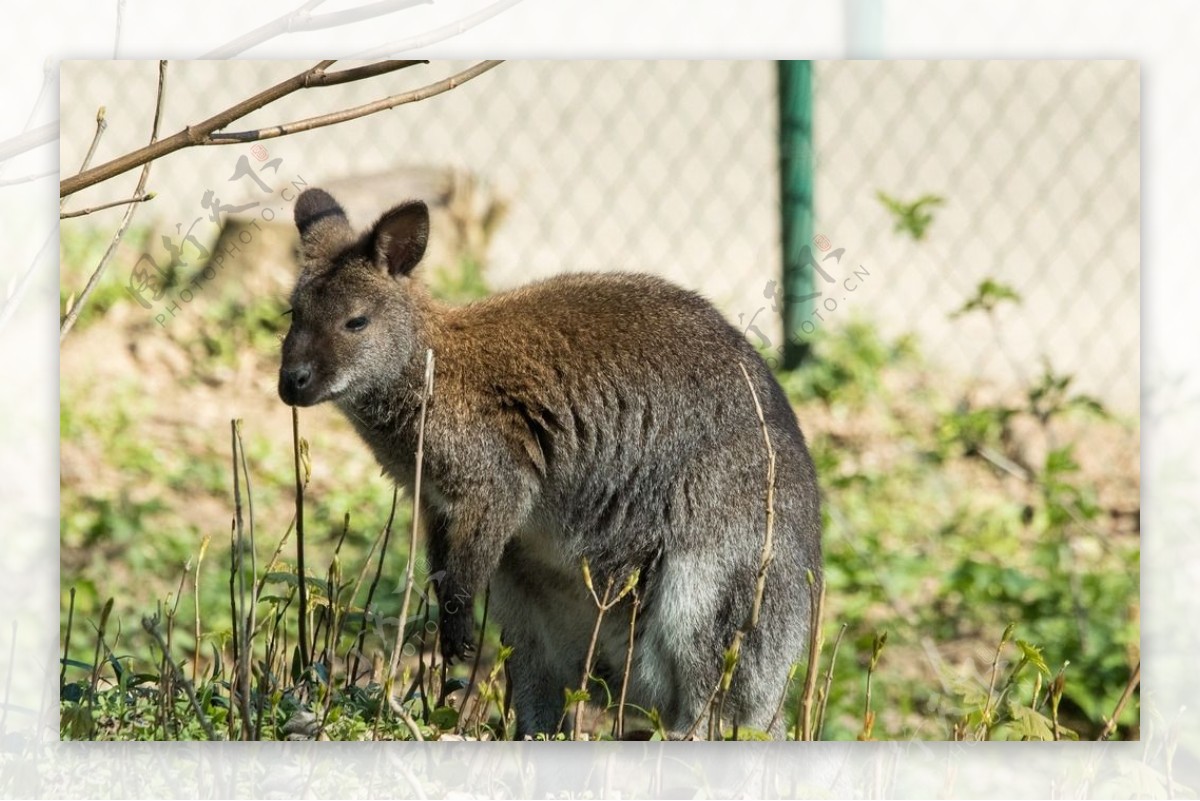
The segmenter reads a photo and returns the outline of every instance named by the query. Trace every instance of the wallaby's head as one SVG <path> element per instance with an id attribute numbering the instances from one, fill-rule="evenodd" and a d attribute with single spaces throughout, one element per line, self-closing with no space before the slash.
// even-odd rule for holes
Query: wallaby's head
<path id="1" fill-rule="evenodd" d="M 410 275 L 425 252 L 429 228 L 429 214 L 425 203 L 416 200 L 391 209 L 365 234 L 353 231 L 341 206 L 324 190 L 310 188 L 296 199 L 294 218 L 300 234 L 300 272 L 291 300 L 291 326 L 283 344 L 278 394 L 288 405 L 307 406 L 352 395 L 380 383 L 396 379 L 418 345 L 416 341 L 421 292 Z"/>

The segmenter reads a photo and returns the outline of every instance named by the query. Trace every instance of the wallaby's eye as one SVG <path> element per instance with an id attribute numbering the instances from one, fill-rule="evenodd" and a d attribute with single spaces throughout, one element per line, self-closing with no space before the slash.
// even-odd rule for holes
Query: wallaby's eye
<path id="1" fill-rule="evenodd" d="M 365 328 L 369 322 L 367 316 L 358 316 L 346 321 L 345 328 L 351 331 L 359 331 Z"/>

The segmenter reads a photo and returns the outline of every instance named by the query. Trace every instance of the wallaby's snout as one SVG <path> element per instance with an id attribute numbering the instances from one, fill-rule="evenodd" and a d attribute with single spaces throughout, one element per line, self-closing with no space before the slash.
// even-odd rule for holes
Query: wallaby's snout
<path id="1" fill-rule="evenodd" d="M 306 402 L 304 390 L 310 386 L 312 378 L 312 369 L 307 363 L 292 367 L 282 367 L 280 371 L 279 388 L 280 397 L 286 404 L 296 406 L 305 406 L 312 405 L 312 401 Z"/>

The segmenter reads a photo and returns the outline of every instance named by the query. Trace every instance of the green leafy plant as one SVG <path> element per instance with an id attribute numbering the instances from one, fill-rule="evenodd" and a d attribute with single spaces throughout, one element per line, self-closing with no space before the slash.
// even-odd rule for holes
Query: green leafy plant
<path id="1" fill-rule="evenodd" d="M 925 194 L 912 201 L 903 201 L 880 190 L 876 194 L 877 199 L 892 216 L 896 233 L 905 233 L 916 241 L 922 241 L 935 218 L 931 210 L 945 204 L 945 197 L 933 194 Z"/>
<path id="2" fill-rule="evenodd" d="M 1019 304 L 1023 301 L 1016 289 L 987 277 L 977 285 L 975 292 L 961 307 L 951 313 L 951 319 L 955 319 L 975 311 L 983 311 L 990 315 L 1003 303 L 1008 302 Z"/>

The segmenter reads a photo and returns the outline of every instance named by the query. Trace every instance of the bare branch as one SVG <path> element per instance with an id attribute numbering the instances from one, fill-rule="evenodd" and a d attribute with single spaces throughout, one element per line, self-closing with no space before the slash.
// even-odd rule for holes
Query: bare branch
<path id="1" fill-rule="evenodd" d="M 596 646 L 605 613 L 614 605 L 615 601 L 610 602 L 610 596 L 614 581 L 613 577 L 609 576 L 602 600 L 597 596 L 590 582 L 590 577 L 587 572 L 587 562 L 585 557 L 584 563 L 585 575 L 589 579 L 588 588 L 598 608 L 598 615 L 592 632 L 583 667 L 583 673 L 577 695 L 579 699 L 575 705 L 575 713 L 572 739 L 579 742 L 582 736 L 583 714 L 586 701 L 588 697 L 587 688 L 588 679 L 591 675 Z M 559 726 L 560 730 L 566 717 L 568 707 L 564 707 L 563 717 L 560 721 Z"/>
<path id="2" fill-rule="evenodd" d="M 101 137 L 107 128 L 106 109 L 103 105 L 98 108 L 96 119 L 96 128 L 93 137 L 86 154 L 82 162 L 78 172 L 83 172 L 89 167 Z M 64 197 L 60 199 L 60 211 L 68 199 Z"/>
<path id="3" fill-rule="evenodd" d="M 727 650 L 725 667 L 704 708 L 709 716 L 709 735 L 711 740 L 722 736 L 721 725 L 725 698 L 729 693 L 733 677 L 740 659 L 740 652 L 744 638 L 758 626 L 768 570 L 774 558 L 774 506 L 776 475 L 776 453 L 772 443 L 762 407 L 752 381 L 744 364 L 739 364 L 751 396 L 762 434 L 767 462 L 765 498 L 766 511 L 764 539 L 760 555 L 751 609 L 745 621 L 734 633 L 731 644 Z M 706 712 L 702 712 L 688 732 L 688 739 L 694 734 Z"/>
<path id="4" fill-rule="evenodd" d="M 328 87 L 369 78 L 417 65 L 427 64 L 428 60 L 386 60 L 372 64 L 325 73 L 319 81 L 311 86 Z"/>
<path id="5" fill-rule="evenodd" d="M 635 588 L 632 595 L 628 644 L 621 687 L 618 704 L 618 712 L 615 733 L 616 740 L 624 739 L 624 723 L 625 709 L 628 685 L 632 669 L 632 660 L 636 637 L 636 627 L 637 615 L 640 604 L 640 597 Z"/>
<path id="6" fill-rule="evenodd" d="M 60 198 L 69 195 L 183 148 L 211 143 L 210 135 L 252 112 L 301 89 L 336 85 L 401 69 L 424 62 L 417 60 L 383 62 L 379 64 L 327 73 L 326 69 L 335 62 L 329 59 L 268 88 L 196 124 L 188 126 L 172 135 L 64 180 L 60 184 Z"/>
<path id="7" fill-rule="evenodd" d="M 833 643 L 830 659 L 823 681 L 823 685 L 818 703 L 815 728 L 813 738 L 818 741 L 822 737 L 827 707 L 830 695 L 834 669 L 840 645 L 849 624 L 843 623 Z"/>
<path id="8" fill-rule="evenodd" d="M 26 131 L 21 134 L 4 141 L 0 143 L 0 163 L 36 147 L 52 142 L 58 138 L 58 122 L 56 121 Z"/>
<path id="9" fill-rule="evenodd" d="M 808 662 L 806 676 L 801 699 L 799 721 L 801 728 L 801 740 L 812 741 L 815 729 L 813 723 L 812 707 L 819 665 L 819 658 L 822 645 L 821 622 L 823 615 L 825 592 L 824 582 L 821 582 L 819 588 L 810 584 L 810 614 Z"/>
<path id="10" fill-rule="evenodd" d="M 496 16 L 523 0 L 499 0 L 457 21 L 426 32 L 355 54 L 353 58 L 376 58 L 427 46 L 461 34 Z"/>
<path id="11" fill-rule="evenodd" d="M 1140 660 L 1135 667 L 1115 707 L 1112 715 L 1105 725 L 1097 740 L 1102 741 L 1107 740 L 1117 728 L 1117 721 L 1125 706 L 1140 682 Z"/>
<path id="12" fill-rule="evenodd" d="M 239 132 L 213 133 L 203 145 L 225 144 L 235 144 L 279 137 L 344 122 L 393 108 L 400 105 L 425 99 L 446 92 L 499 65 L 501 60 L 481 62 L 451 77 L 419 89 L 385 98 L 345 110 L 271 127 Z"/>
<path id="13" fill-rule="evenodd" d="M 106 111 L 105 106 L 99 106 L 96 117 L 96 129 L 91 143 L 79 170 L 79 172 L 86 170 L 89 166 L 96 150 L 100 139 L 107 128 Z"/>
<path id="14" fill-rule="evenodd" d="M 405 587 L 398 622 L 397 636 L 384 682 L 384 691 L 388 698 L 390 707 L 406 724 L 417 740 L 423 739 L 418 728 L 402 705 L 402 700 L 395 697 L 391 690 L 403 648 L 407 616 L 410 606 L 415 577 L 414 573 L 420 507 L 424 441 L 427 408 L 434 390 L 435 358 L 431 348 L 426 353 L 426 367 L 420 407 L 413 493 L 412 519 L 405 579 Z"/>
<path id="15" fill-rule="evenodd" d="M 66 314 L 60 325 L 60 344 L 73 326 L 124 236 L 139 204 L 130 203 L 106 251 L 86 284 L 77 301 Z M 156 142 L 160 125 L 165 91 L 167 61 L 161 60 L 158 65 L 159 75 L 155 111 L 150 140 L 152 146 Z M 151 162 L 145 162 L 134 195 L 141 196 L 145 194 L 145 186 L 148 178 Z"/>
<path id="16" fill-rule="evenodd" d="M 119 58 L 119 53 L 123 27 L 126 3 L 126 0 L 118 0 L 117 5 L 117 15 L 114 39 L 113 54 L 113 59 Z"/>
<path id="17" fill-rule="evenodd" d="M 280 16 L 205 54 L 200 58 L 211 59 L 231 58 L 257 45 L 284 34 L 324 29 L 353 23 L 377 17 L 419 5 L 431 3 L 433 0 L 381 0 L 345 10 L 312 16 L 311 11 L 325 0 L 310 0 L 291 12 Z"/>
<path id="18" fill-rule="evenodd" d="M 58 124 L 57 120 L 32 130 L 30 126 L 47 96 L 52 94 L 52 88 L 56 88 L 55 79 L 58 70 L 48 61 L 44 66 L 42 85 L 27 117 L 20 135 L 0 144 L 0 173 L 4 170 L 6 161 L 19 153 L 58 138 L 56 131 Z M 10 148 L 15 149 L 9 153 Z"/>
<path id="19" fill-rule="evenodd" d="M 0 188 L 27 183 L 44 178 L 54 176 L 58 174 L 58 170 L 50 170 L 45 172 L 26 175 L 16 178 L 0 180 Z"/>
<path id="20" fill-rule="evenodd" d="M 60 213 L 60 219 L 74 218 L 87 215 L 98 211 L 123 205 L 144 202 L 154 199 L 156 192 L 148 192 L 142 195 L 115 201 L 108 202 L 76 211 Z"/>
<path id="21" fill-rule="evenodd" d="M 301 675 L 307 675 L 309 664 L 307 624 L 308 611 L 307 588 L 307 578 L 305 566 L 304 531 L 304 490 L 308 482 L 309 472 L 306 449 L 307 445 L 299 436 L 298 407 L 292 406 L 292 420 L 295 485 L 295 508 L 297 568 L 299 606 L 298 631 L 298 649 Z"/>

